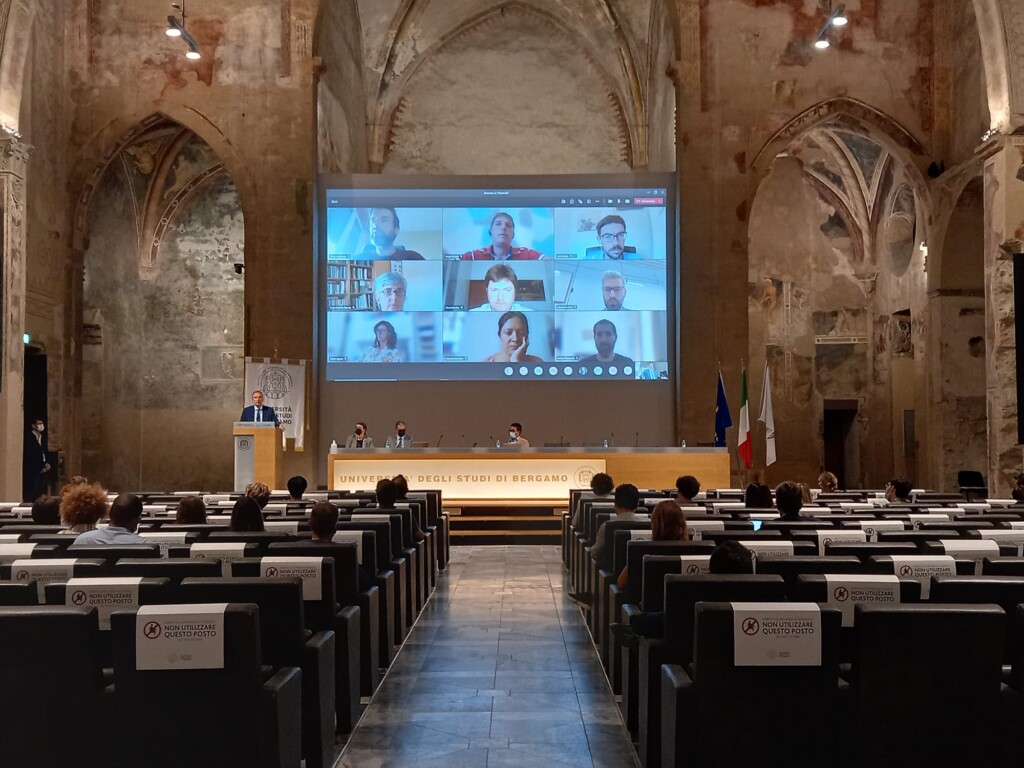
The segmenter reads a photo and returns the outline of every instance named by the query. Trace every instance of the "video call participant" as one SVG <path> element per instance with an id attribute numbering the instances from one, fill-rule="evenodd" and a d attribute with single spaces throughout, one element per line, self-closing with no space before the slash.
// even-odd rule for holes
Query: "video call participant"
<path id="1" fill-rule="evenodd" d="M 542 358 L 527 353 L 529 342 L 529 325 L 526 317 L 522 312 L 511 311 L 503 313 L 498 321 L 498 335 L 500 342 L 500 347 L 497 352 L 482 360 L 482 362 L 543 362 Z"/>
<path id="2" fill-rule="evenodd" d="M 411 447 L 413 440 L 407 429 L 407 425 L 404 421 L 398 420 L 395 425 L 395 433 L 391 435 L 388 442 L 394 447 Z"/>
<path id="3" fill-rule="evenodd" d="M 613 271 L 607 271 L 602 276 L 602 294 L 605 310 L 618 311 L 624 309 L 624 302 L 627 292 L 624 276 L 621 273 Z"/>
<path id="4" fill-rule="evenodd" d="M 373 259 L 406 260 L 424 260 L 423 256 L 419 253 L 394 244 L 400 230 L 400 222 L 395 208 L 374 208 L 370 211 L 369 226 L 369 235 L 370 241 L 361 254 Z"/>
<path id="5" fill-rule="evenodd" d="M 355 426 L 353 434 L 349 436 L 346 442 L 346 448 L 364 448 L 368 449 L 374 447 L 373 440 L 368 434 L 368 428 L 365 422 L 357 422 Z"/>
<path id="6" fill-rule="evenodd" d="M 360 357 L 360 362 L 378 362 L 383 363 L 404 362 L 402 354 L 397 348 L 397 335 L 392 324 L 386 321 L 380 321 L 374 325 L 375 339 L 373 345 Z"/>
<path id="7" fill-rule="evenodd" d="M 280 421 L 275 411 L 272 407 L 263 405 L 264 397 L 262 390 L 254 390 L 252 394 L 252 399 L 253 405 L 245 407 L 242 412 L 239 421 L 244 422 L 252 422 L 259 423 L 272 422 L 275 426 L 280 427 Z"/>
<path id="8" fill-rule="evenodd" d="M 627 357 L 614 353 L 614 348 L 617 341 L 617 329 L 611 321 L 602 319 L 593 325 L 593 337 L 597 353 L 582 359 L 578 362 L 589 365 L 598 364 L 619 366 L 621 368 L 634 365 L 634 361 Z"/>
<path id="9" fill-rule="evenodd" d="M 510 446 L 526 448 L 530 447 L 530 443 L 526 438 L 522 436 L 522 425 L 517 422 L 510 423 L 508 445 Z"/>
<path id="10" fill-rule="evenodd" d="M 374 284 L 375 307 L 379 311 L 402 311 L 407 293 L 407 282 L 405 277 L 399 273 L 389 272 L 375 277 Z"/>
<path id="11" fill-rule="evenodd" d="M 473 308 L 469 311 L 496 311 L 505 312 L 510 310 L 519 311 L 530 311 L 528 308 L 516 302 L 518 283 L 516 273 L 507 264 L 494 264 L 487 272 L 484 277 L 488 302 Z"/>
<path id="12" fill-rule="evenodd" d="M 512 245 L 515 234 L 515 224 L 510 214 L 503 212 L 497 212 L 492 218 L 489 229 L 491 240 L 491 245 L 485 248 L 472 250 L 461 255 L 461 260 L 473 261 L 480 260 L 535 260 L 544 258 L 540 252 L 526 247 L 517 247 Z"/>
<path id="13" fill-rule="evenodd" d="M 611 214 L 601 219 L 596 226 L 596 232 L 601 250 L 599 258 L 618 260 L 628 260 L 639 259 L 635 247 L 625 245 L 626 237 L 626 227 L 625 220 L 619 215 Z"/>

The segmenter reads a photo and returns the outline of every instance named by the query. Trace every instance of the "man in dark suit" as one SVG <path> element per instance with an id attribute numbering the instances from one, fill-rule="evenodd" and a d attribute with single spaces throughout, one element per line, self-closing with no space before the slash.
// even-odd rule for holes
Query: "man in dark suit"
<path id="1" fill-rule="evenodd" d="M 244 422 L 254 422 L 258 423 L 271 422 L 277 427 L 281 426 L 277 415 L 275 411 L 272 407 L 263 405 L 264 396 L 261 390 L 255 390 L 252 394 L 253 405 L 244 408 L 239 421 Z"/>
<path id="2" fill-rule="evenodd" d="M 30 429 L 26 435 L 24 445 L 23 472 L 23 487 L 24 501 L 33 502 L 45 492 L 48 482 L 48 474 L 51 468 L 48 458 L 45 422 L 38 418 L 33 421 Z"/>

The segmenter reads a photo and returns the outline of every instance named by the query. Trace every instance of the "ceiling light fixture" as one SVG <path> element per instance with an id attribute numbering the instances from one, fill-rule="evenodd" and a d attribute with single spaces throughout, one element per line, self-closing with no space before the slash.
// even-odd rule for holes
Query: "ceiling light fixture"
<path id="1" fill-rule="evenodd" d="M 185 0 L 181 0 L 180 3 L 171 3 L 172 8 L 180 12 L 180 21 L 173 13 L 167 16 L 168 26 L 164 33 L 169 37 L 176 38 L 181 38 L 188 46 L 188 50 L 185 55 L 187 59 L 194 60 L 202 59 L 198 44 L 186 28 L 186 17 Z"/>
<path id="2" fill-rule="evenodd" d="M 830 47 L 830 43 L 827 38 L 828 32 L 832 27 L 843 27 L 850 23 L 845 11 L 845 4 L 841 3 L 833 10 L 831 6 L 831 0 L 829 0 L 829 12 L 817 35 L 813 46 L 819 50 L 824 50 Z"/>

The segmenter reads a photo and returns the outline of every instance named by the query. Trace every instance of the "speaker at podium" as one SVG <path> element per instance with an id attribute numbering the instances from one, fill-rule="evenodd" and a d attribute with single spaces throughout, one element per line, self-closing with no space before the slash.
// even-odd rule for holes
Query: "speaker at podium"
<path id="1" fill-rule="evenodd" d="M 273 489 L 282 487 L 282 440 L 280 432 L 272 422 L 235 422 L 233 426 L 234 448 L 234 491 L 243 492 L 248 484 L 260 482 Z"/>

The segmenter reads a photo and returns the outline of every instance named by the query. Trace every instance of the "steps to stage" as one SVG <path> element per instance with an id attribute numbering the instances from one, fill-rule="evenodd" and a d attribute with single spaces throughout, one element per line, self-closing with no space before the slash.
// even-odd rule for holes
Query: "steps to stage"
<path id="1" fill-rule="evenodd" d="M 523 506 L 469 506 L 448 508 L 446 504 L 446 512 L 449 516 L 451 544 L 456 545 L 490 545 L 559 544 L 561 539 L 561 515 L 566 508 Z"/>

